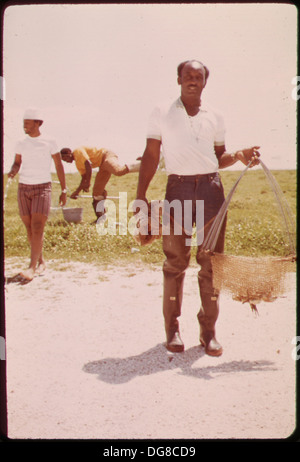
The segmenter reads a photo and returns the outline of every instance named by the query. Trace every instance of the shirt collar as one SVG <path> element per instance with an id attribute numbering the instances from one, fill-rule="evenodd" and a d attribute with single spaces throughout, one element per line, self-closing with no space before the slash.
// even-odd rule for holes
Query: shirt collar
<path id="1" fill-rule="evenodd" d="M 183 109 L 185 109 L 184 105 L 181 99 L 181 97 L 179 97 L 176 101 L 176 107 Z M 200 112 L 208 112 L 208 108 L 207 105 L 203 104 L 202 103 L 201 101 L 201 105 L 199 111 Z"/>

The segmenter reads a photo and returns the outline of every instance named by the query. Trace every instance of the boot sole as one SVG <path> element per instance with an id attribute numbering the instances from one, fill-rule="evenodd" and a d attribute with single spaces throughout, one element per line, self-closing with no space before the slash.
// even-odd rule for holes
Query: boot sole
<path id="1" fill-rule="evenodd" d="M 207 349 L 205 344 L 204 342 L 200 340 L 200 344 L 205 348 L 205 353 L 208 355 L 216 357 L 221 356 L 223 352 L 223 348 L 218 349 L 214 350 L 209 350 Z"/>
<path id="2" fill-rule="evenodd" d="M 183 352 L 184 350 L 184 345 L 179 345 L 175 346 L 166 344 L 166 349 L 171 352 L 175 353 L 179 352 Z"/>

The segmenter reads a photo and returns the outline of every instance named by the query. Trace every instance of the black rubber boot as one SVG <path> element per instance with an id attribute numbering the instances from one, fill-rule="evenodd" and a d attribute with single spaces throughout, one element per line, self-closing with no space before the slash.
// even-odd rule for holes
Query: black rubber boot
<path id="1" fill-rule="evenodd" d="M 201 294 L 202 305 L 199 312 L 197 316 L 200 326 L 200 342 L 205 348 L 206 354 L 213 356 L 220 356 L 223 351 L 222 347 L 216 339 L 215 325 L 219 314 L 219 296 L 212 293 Z"/>
<path id="2" fill-rule="evenodd" d="M 97 218 L 95 222 L 92 223 L 97 223 L 98 219 L 105 216 L 106 210 L 104 206 L 104 200 L 106 199 L 107 195 L 107 193 L 105 189 L 101 198 L 96 199 L 94 197 L 92 204 L 93 208 Z M 102 205 L 101 203 L 102 201 Z"/>

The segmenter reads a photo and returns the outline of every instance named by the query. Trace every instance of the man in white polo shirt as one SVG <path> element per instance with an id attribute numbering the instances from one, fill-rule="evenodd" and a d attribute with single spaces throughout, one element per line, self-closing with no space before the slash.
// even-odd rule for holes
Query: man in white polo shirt
<path id="1" fill-rule="evenodd" d="M 196 223 L 196 200 L 204 200 L 204 236 L 207 233 L 224 200 L 224 193 L 218 169 L 231 166 L 239 160 L 246 165 L 252 160 L 252 166 L 257 164 L 258 146 L 238 151 L 232 154 L 225 151 L 225 130 L 223 118 L 218 112 L 202 102 L 201 97 L 210 72 L 205 65 L 196 60 L 182 62 L 177 69 L 177 80 L 181 88 L 181 96 L 171 104 L 163 104 L 155 107 L 150 117 L 147 134 L 147 143 L 141 163 L 137 193 L 137 199 L 147 202 L 146 192 L 158 166 L 162 146 L 168 180 L 165 199 L 170 203 L 177 199 L 184 208 L 184 201 L 192 201 L 192 222 Z M 191 248 L 187 243 L 188 235 L 183 225 L 181 234 L 175 233 L 171 225 L 171 233 L 163 235 L 163 248 L 166 258 L 163 266 L 164 282 L 163 310 L 166 334 L 166 346 L 169 351 L 180 352 L 184 350 L 184 344 L 180 336 L 178 318 L 181 314 L 181 309 L 185 271 L 189 264 Z M 197 261 L 201 267 L 198 276 L 198 281 L 201 300 L 201 307 L 197 316 L 200 326 L 200 342 L 205 348 L 206 353 L 213 356 L 220 356 L 223 350 L 216 338 L 215 327 L 219 311 L 219 295 L 212 286 L 212 271 L 210 259 L 201 249 L 199 244 L 197 254 Z M 225 222 L 214 251 L 223 252 L 224 246 Z"/>

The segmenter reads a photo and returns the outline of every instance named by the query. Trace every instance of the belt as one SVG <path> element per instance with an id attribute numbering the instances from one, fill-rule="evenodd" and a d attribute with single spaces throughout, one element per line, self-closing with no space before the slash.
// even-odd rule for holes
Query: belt
<path id="1" fill-rule="evenodd" d="M 186 180 L 193 180 L 209 178 L 213 179 L 214 178 L 219 176 L 219 174 L 218 172 L 214 172 L 212 173 L 205 174 L 189 175 L 182 175 L 170 174 L 168 177 L 168 179 L 173 180 L 171 179 Z"/>

